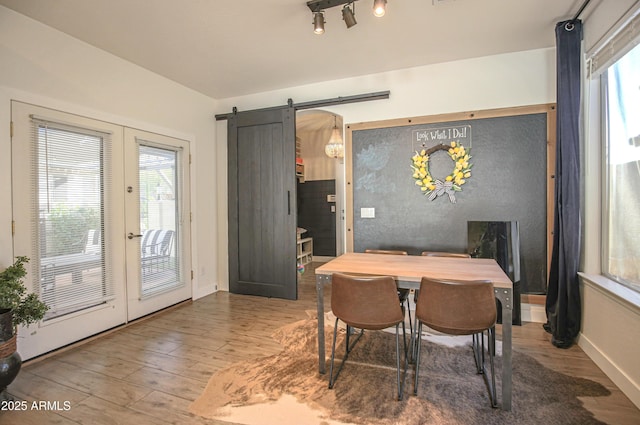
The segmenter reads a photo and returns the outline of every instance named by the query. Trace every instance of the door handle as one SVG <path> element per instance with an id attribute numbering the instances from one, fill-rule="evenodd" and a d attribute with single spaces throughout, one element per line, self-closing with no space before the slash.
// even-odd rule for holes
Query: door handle
<path id="1" fill-rule="evenodd" d="M 290 195 L 290 191 L 287 191 L 287 201 L 288 215 L 291 215 L 291 204 Z"/>
<path id="2" fill-rule="evenodd" d="M 128 239 L 138 238 L 144 236 L 141 234 L 137 234 L 129 233 L 127 236 Z"/>

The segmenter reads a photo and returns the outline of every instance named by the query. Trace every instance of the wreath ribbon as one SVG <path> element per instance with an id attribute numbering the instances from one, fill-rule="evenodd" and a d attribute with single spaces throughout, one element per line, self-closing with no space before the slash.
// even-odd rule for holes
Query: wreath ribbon
<path id="1" fill-rule="evenodd" d="M 455 194 L 456 191 L 462 191 L 461 186 L 465 184 L 467 179 L 471 177 L 471 169 L 472 165 L 469 161 L 471 158 L 470 151 L 457 141 L 452 141 L 450 145 L 440 144 L 420 151 L 416 151 L 412 159 L 413 178 L 415 179 L 415 183 L 428 198 L 431 201 L 446 194 L 451 203 L 456 203 Z M 431 154 L 442 150 L 446 152 L 454 162 L 455 166 L 450 174 L 443 180 L 433 178 L 429 169 L 429 162 Z"/>
<path id="2" fill-rule="evenodd" d="M 435 182 L 435 190 L 431 191 L 428 197 L 429 200 L 432 201 L 437 197 L 444 195 L 446 193 L 449 197 L 450 203 L 456 203 L 455 195 L 453 188 L 453 183 L 450 181 L 443 182 L 438 179 Z"/>

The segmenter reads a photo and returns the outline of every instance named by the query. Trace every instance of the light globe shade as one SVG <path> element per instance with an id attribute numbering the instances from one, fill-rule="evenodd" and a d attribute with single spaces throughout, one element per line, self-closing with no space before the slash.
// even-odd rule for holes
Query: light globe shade
<path id="1" fill-rule="evenodd" d="M 334 144 L 330 143 L 325 146 L 325 153 L 328 157 L 335 158 L 343 158 L 344 156 L 344 145 L 341 143 L 336 143 Z"/>
<path id="2" fill-rule="evenodd" d="M 325 154 L 332 158 L 344 158 L 344 146 L 340 129 L 334 126 L 330 139 L 328 143 L 325 147 Z"/>
<path id="3" fill-rule="evenodd" d="M 385 0 L 374 0 L 373 12 L 376 17 L 381 17 L 385 15 L 386 3 L 388 2 Z"/>

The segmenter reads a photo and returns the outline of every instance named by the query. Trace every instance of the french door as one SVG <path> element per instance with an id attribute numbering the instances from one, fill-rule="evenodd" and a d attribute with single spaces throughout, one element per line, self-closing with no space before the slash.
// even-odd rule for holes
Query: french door
<path id="1" fill-rule="evenodd" d="M 12 105 L 12 204 L 14 227 L 13 252 L 30 258 L 25 284 L 47 304 L 49 309 L 41 322 L 19 332 L 19 352 L 25 360 L 111 328 L 191 296 L 191 283 L 186 273 L 189 268 L 189 225 L 183 218 L 188 215 L 188 183 L 188 146 L 185 142 L 137 132 L 114 124 L 14 101 Z M 147 250 L 142 250 L 143 239 Z M 150 196 L 152 183 L 154 197 Z"/>
<path id="2" fill-rule="evenodd" d="M 191 279 L 188 259 L 190 242 L 189 231 L 189 191 L 189 144 L 185 141 L 142 131 L 125 128 L 125 196 L 127 260 L 127 308 L 129 321 L 191 297 Z"/>

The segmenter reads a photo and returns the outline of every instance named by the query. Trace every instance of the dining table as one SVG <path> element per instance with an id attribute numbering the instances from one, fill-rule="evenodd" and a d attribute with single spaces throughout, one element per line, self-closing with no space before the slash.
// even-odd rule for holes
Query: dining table
<path id="1" fill-rule="evenodd" d="M 317 297 L 318 339 L 318 349 L 319 373 L 326 373 L 325 339 L 324 324 L 325 315 L 324 296 L 324 286 L 330 284 L 333 273 L 392 276 L 396 281 L 398 288 L 418 290 L 423 276 L 446 280 L 488 280 L 492 282 L 496 299 L 500 301 L 502 316 L 502 370 L 501 381 L 502 385 L 501 408 L 510 412 L 512 393 L 512 333 L 513 283 L 494 259 L 478 258 L 437 257 L 406 255 L 386 255 L 382 254 L 347 252 L 320 266 L 315 269 Z"/>

